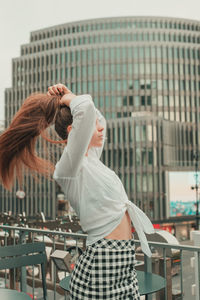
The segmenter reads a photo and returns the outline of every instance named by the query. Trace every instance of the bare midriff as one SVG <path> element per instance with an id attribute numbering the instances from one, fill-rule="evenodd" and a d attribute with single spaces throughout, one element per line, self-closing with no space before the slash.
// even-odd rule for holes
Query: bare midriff
<path id="1" fill-rule="evenodd" d="M 118 226 L 108 235 L 103 238 L 109 239 L 126 240 L 132 239 L 133 238 L 132 233 L 132 228 L 130 216 L 129 215 L 127 210 L 122 219 L 122 220 Z"/>

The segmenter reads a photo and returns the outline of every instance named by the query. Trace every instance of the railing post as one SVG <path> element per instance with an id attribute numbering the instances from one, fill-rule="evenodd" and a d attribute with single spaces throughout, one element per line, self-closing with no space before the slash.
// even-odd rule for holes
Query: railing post
<path id="1" fill-rule="evenodd" d="M 21 267 L 21 291 L 25 292 L 26 294 L 27 290 L 27 282 L 26 271 L 26 267 Z M 25 243 L 26 239 L 26 233 L 25 231 L 21 231 L 20 234 L 20 242 L 21 244 Z"/>
<path id="2" fill-rule="evenodd" d="M 147 272 L 152 273 L 152 259 L 146 255 L 144 253 L 144 271 Z M 152 295 L 146 295 L 146 298 L 144 299 L 148 300 L 152 300 Z"/>
<path id="3" fill-rule="evenodd" d="M 15 277 L 16 277 L 14 273 L 15 273 L 14 270 L 15 269 L 10 269 L 9 272 L 10 285 L 10 289 L 15 289 L 15 279 L 16 281 Z M 8 245 L 11 245 L 13 240 L 14 240 L 14 230 L 10 230 L 9 233 L 9 240 Z M 6 235 L 6 232 L 5 233 Z M 6 244 L 7 246 L 7 243 Z"/>
<path id="4" fill-rule="evenodd" d="M 151 273 L 152 271 L 152 262 L 151 258 L 146 255 L 144 255 L 144 264 L 145 272 L 147 272 Z"/>
<path id="5" fill-rule="evenodd" d="M 200 265 L 199 256 L 197 252 L 195 252 L 195 299 L 198 300 L 200 299 L 200 289 L 199 284 L 200 280 L 200 276 L 199 271 L 200 273 L 200 267 L 199 267 Z M 200 247 L 200 231 L 198 230 L 199 231 L 194 231 L 190 234 L 192 234 L 192 238 L 194 241 L 194 246 L 196 246 Z"/>
<path id="6" fill-rule="evenodd" d="M 157 292 L 156 296 L 157 298 L 155 299 L 172 300 L 172 284 L 171 267 L 171 258 L 167 257 L 163 258 L 160 258 L 159 261 L 159 275 L 165 277 L 166 279 L 166 285 L 165 289 L 161 290 L 162 291 Z M 165 269 L 166 267 L 166 271 Z"/>

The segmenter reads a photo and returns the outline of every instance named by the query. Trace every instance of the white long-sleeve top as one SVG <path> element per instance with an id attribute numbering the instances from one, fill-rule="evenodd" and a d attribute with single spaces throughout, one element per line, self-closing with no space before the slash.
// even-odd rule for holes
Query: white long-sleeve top
<path id="1" fill-rule="evenodd" d="M 70 103 L 70 108 L 73 119 L 72 128 L 68 136 L 67 144 L 63 151 L 62 155 L 55 167 L 53 177 L 61 187 L 66 197 L 75 211 L 80 220 L 81 228 L 88 233 L 86 242 L 86 246 L 95 242 L 111 233 L 120 223 L 127 209 L 140 241 L 142 249 L 146 255 L 151 256 L 151 252 L 144 232 L 149 234 L 154 232 L 153 225 L 147 216 L 134 204 L 128 198 L 123 185 L 120 179 L 115 172 L 102 163 L 100 159 L 104 144 L 104 139 L 101 147 L 95 147 L 89 148 L 88 156 L 85 155 L 88 149 L 89 144 L 96 127 L 96 117 L 104 127 L 103 134 L 103 138 L 106 134 L 106 120 L 93 103 L 92 98 L 89 94 L 83 94 L 75 97 Z"/>

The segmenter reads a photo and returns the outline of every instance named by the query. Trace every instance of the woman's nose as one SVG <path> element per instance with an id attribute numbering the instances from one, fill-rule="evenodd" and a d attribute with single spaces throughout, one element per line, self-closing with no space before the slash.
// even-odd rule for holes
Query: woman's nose
<path id="1" fill-rule="evenodd" d="M 98 131 L 103 131 L 104 130 L 104 126 L 98 121 L 98 118 L 96 122 L 96 127 Z"/>

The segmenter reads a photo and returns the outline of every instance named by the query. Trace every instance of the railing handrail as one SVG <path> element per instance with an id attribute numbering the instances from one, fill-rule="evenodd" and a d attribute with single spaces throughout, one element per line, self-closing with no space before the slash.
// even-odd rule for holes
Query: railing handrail
<path id="1" fill-rule="evenodd" d="M 23 227 L 19 227 L 4 225 L 0 225 L 0 228 L 4 229 L 24 231 L 28 232 L 44 234 L 60 235 L 65 236 L 77 238 L 84 238 L 86 239 L 88 235 L 87 234 L 75 233 L 48 230 L 31 228 Z M 185 245 L 178 245 L 166 243 L 156 242 L 148 241 L 148 245 L 157 247 L 156 246 L 160 248 L 165 248 L 176 249 L 180 250 L 193 251 L 200 252 L 200 247 L 191 246 Z M 141 244 L 139 240 L 135 240 L 136 245 L 137 244 Z"/>
<path id="2" fill-rule="evenodd" d="M 74 237 L 79 238 L 87 238 L 87 234 L 76 233 L 66 232 L 59 231 L 47 230 L 34 228 L 24 227 L 18 227 L 6 225 L 0 225 L 0 228 L 5 229 L 11 229 L 15 230 L 31 232 L 40 233 L 50 234 L 66 236 Z"/>
<path id="3" fill-rule="evenodd" d="M 185 245 L 179 245 L 171 244 L 167 243 L 155 242 L 148 241 L 148 244 L 151 246 L 156 246 L 160 248 L 165 248 L 176 249 L 190 251 L 195 251 L 200 252 L 200 247 L 191 246 Z M 137 239 L 135 242 L 139 242 Z"/>

